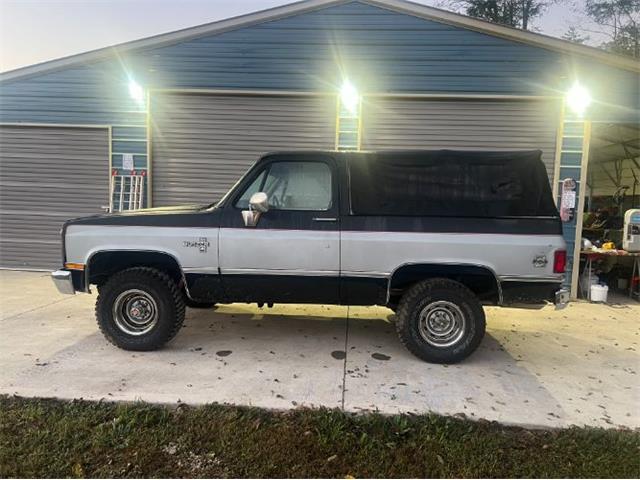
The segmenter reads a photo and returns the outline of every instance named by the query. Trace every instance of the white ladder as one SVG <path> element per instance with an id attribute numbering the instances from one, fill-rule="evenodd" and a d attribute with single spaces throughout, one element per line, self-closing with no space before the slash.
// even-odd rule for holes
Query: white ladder
<path id="1" fill-rule="evenodd" d="M 117 212 L 127 210 L 135 210 L 143 208 L 146 171 L 138 173 L 134 170 L 129 174 L 120 174 L 116 168 L 112 172 L 110 186 L 110 199 L 109 212 Z"/>

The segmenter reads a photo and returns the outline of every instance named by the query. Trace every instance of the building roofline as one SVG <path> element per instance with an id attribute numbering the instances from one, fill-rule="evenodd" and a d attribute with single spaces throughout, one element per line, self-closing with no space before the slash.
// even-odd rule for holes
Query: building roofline
<path id="1" fill-rule="evenodd" d="M 415 16 L 495 36 L 563 53 L 574 54 L 595 59 L 601 62 L 624 69 L 640 72 L 640 61 L 634 58 L 608 52 L 598 48 L 580 44 L 543 34 L 520 29 L 504 25 L 425 5 L 408 0 L 356 0 L 364 3 Z"/>
<path id="2" fill-rule="evenodd" d="M 396 12 L 464 28 L 482 33 L 563 53 L 574 54 L 590 58 L 623 69 L 640 72 L 640 63 L 636 59 L 606 52 L 599 49 L 536 33 L 505 26 L 405 0 L 302 0 L 296 2 L 209 23 L 101 48 L 48 61 L 0 73 L 0 81 L 14 80 L 98 60 L 116 54 L 121 54 L 134 50 L 152 47 L 156 48 L 208 35 L 221 33 L 333 6 L 351 3 L 362 3 Z"/>

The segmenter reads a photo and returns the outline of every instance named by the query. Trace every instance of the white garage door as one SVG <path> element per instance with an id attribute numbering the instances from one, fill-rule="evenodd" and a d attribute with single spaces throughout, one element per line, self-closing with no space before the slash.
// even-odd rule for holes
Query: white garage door
<path id="1" fill-rule="evenodd" d="M 168 93 L 156 93 L 151 95 L 152 145 L 152 200 L 154 207 L 192 203 L 211 203 L 219 199 L 261 155 L 272 151 L 295 150 L 333 149 L 335 141 L 336 98 L 331 96 L 235 95 Z"/>
<path id="2" fill-rule="evenodd" d="M 553 175 L 560 104 L 557 100 L 445 100 L 381 97 L 365 97 L 363 103 L 363 127 L 362 150 L 414 149 L 509 150 L 541 149 L 550 179 Z"/>
<path id="3" fill-rule="evenodd" d="M 100 213 L 101 207 L 108 204 L 109 161 L 108 130 L 104 128 L 88 128 L 17 126 L 0 125 L 0 266 L 16 268 L 53 268 L 62 265 L 60 231 L 63 222 L 71 218 Z"/>

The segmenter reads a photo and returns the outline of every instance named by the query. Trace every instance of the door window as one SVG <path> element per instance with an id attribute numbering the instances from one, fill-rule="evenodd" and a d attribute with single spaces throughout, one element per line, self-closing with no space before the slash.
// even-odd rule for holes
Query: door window
<path id="1" fill-rule="evenodd" d="M 323 211 L 331 209 L 332 199 L 332 183 L 330 167 L 326 164 L 321 162 L 274 162 L 261 172 L 256 179 L 245 191 L 236 203 L 237 208 L 248 208 L 249 200 L 252 194 L 259 191 L 265 192 L 268 196 L 270 210 L 292 210 Z"/>
<path id="2" fill-rule="evenodd" d="M 255 193 L 260 192 L 263 185 L 264 177 L 265 179 L 266 170 L 262 170 L 258 176 L 244 192 L 242 195 L 237 201 L 235 205 L 238 208 L 245 209 L 249 209 L 249 203 L 251 196 Z"/>

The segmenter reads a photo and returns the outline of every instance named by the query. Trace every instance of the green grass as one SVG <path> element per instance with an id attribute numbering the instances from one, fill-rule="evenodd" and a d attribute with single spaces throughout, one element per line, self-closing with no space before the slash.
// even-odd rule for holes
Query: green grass
<path id="1" fill-rule="evenodd" d="M 575 428 L 553 431 L 520 429 L 433 415 L 415 416 L 350 415 L 339 411 L 302 409 L 284 413 L 218 405 L 197 407 L 46 400 L 0 396 L 0 477 L 348 477 L 638 477 L 640 473 L 640 436 L 639 432 Z"/>

